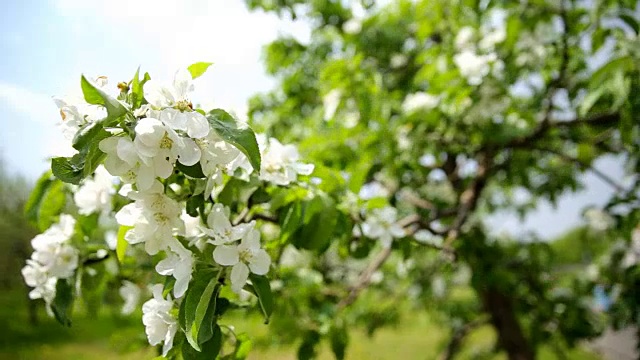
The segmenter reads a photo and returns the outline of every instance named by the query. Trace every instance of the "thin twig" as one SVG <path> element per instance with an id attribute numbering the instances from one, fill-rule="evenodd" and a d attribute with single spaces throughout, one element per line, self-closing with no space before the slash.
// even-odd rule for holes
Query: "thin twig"
<path id="1" fill-rule="evenodd" d="M 607 175 L 595 167 L 576 158 L 572 157 L 557 150 L 549 148 L 537 147 L 534 149 L 541 151 L 548 152 L 558 156 L 564 161 L 571 162 L 577 165 L 584 170 L 590 171 L 602 180 L 613 188 L 618 192 L 623 193 L 627 192 L 624 186 L 623 186 Z"/>
<path id="2" fill-rule="evenodd" d="M 374 260 L 361 274 L 359 278 L 357 283 L 351 288 L 348 295 L 340 301 L 337 305 L 337 310 L 339 311 L 350 305 L 357 299 L 360 294 L 370 283 L 372 275 L 382 266 L 389 257 L 391 253 L 391 247 L 387 247 L 382 250 Z"/>

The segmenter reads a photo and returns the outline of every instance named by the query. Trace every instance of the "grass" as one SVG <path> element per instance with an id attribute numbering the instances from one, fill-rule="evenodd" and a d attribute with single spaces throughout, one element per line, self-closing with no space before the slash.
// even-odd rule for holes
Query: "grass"
<path id="1" fill-rule="evenodd" d="M 99 317 L 75 316 L 72 328 L 64 328 L 46 315 L 42 308 L 39 312 L 39 325 L 33 326 L 29 323 L 27 315 L 27 300 L 25 294 L 5 293 L 0 299 L 0 359 L 92 360 L 129 359 L 136 360 L 151 359 L 157 355 L 157 349 L 148 347 L 139 315 L 124 317 L 104 311 Z M 370 337 L 357 328 L 350 333 L 350 344 L 346 359 L 369 359 L 374 360 L 397 359 L 436 359 L 447 334 L 425 314 L 409 317 L 408 313 L 397 327 L 383 328 Z M 249 358 L 253 360 L 296 360 L 296 346 L 274 345 L 265 325 L 258 316 L 247 317 L 236 314 L 224 322 L 235 325 L 236 331 L 249 333 L 256 345 Z M 507 359 L 502 355 L 488 354 L 495 341 L 495 335 L 491 327 L 484 327 L 471 334 L 465 343 L 460 359 Z M 594 355 L 579 349 L 568 354 L 568 359 L 597 360 Z M 329 344 L 323 343 L 320 349 L 319 359 L 333 359 Z M 542 348 L 539 359 L 556 359 L 552 351 Z"/>

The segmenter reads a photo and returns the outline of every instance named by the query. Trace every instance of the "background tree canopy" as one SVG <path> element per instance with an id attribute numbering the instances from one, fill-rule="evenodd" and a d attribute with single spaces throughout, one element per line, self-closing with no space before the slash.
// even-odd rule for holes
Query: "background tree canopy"
<path id="1" fill-rule="evenodd" d="M 142 164 L 136 156 L 123 176 L 131 176 L 134 187 L 124 191 L 104 172 L 100 176 L 94 172 L 107 156 L 113 169 L 120 156 L 116 147 L 98 146 L 99 140 L 139 140 L 138 124 L 151 121 L 146 73 L 111 88 L 82 77 L 83 98 L 107 115 L 98 119 L 78 115 L 73 144 L 79 153 L 69 158 L 53 158 L 52 170 L 39 179 L 29 200 L 26 195 L 27 184 L 0 168 L 0 263 L 5 269 L 0 285 L 15 290 L 17 275 L 29 253 L 27 241 L 65 217 L 75 219 L 65 242 L 76 257 L 72 269 L 57 277 L 48 307 L 60 321 L 69 326 L 74 305 L 90 320 L 73 322 L 81 329 L 98 327 L 92 320 L 108 311 L 113 321 L 100 331 L 133 349 L 148 345 L 143 333 L 119 313 L 123 306 L 135 310 L 145 285 L 160 281 L 152 301 L 161 304 L 153 343 L 166 345 L 165 355 L 179 359 L 206 358 L 215 353 L 226 359 L 245 359 L 252 345 L 253 331 L 242 327 L 263 313 L 269 334 L 253 340 L 294 346 L 297 359 L 321 358 L 327 346 L 336 360 L 347 357 L 356 329 L 371 337 L 390 328 L 403 338 L 402 327 L 434 321 L 446 334 L 419 333 L 418 342 L 434 351 L 423 355 L 410 348 L 409 356 L 446 359 L 506 357 L 515 360 L 554 357 L 560 359 L 588 356 L 575 348 L 613 328 L 640 327 L 640 175 L 640 99 L 640 15 L 636 1 L 440 1 L 245 0 L 248 8 L 311 24 L 309 39 L 284 36 L 264 47 L 265 70 L 276 79 L 275 89 L 251 98 L 247 120 L 258 136 L 221 109 L 206 112 L 184 95 L 174 104 L 156 106 L 153 110 L 204 118 L 212 137 L 190 135 L 198 128 L 178 128 L 174 139 L 187 139 L 211 158 L 183 165 L 177 152 L 167 158 L 162 171 L 147 177 L 159 190 L 153 193 L 173 206 L 162 233 L 184 252 L 128 245 L 133 223 L 109 222 L 113 214 L 131 206 L 131 189 L 144 193 L 139 175 Z M 514 237 L 497 233 L 488 220 L 504 211 L 525 217 L 542 202 L 556 203 L 561 195 L 582 189 L 587 171 L 612 187 L 613 195 L 604 207 L 584 209 L 585 223 L 552 242 L 533 233 Z M 233 227 L 251 221 L 253 240 L 269 262 L 231 287 L 234 266 L 252 253 L 237 249 L 235 262 L 215 255 L 222 243 L 211 243 L 201 230 L 206 222 L 212 236 L 231 236 Z M 48 336 L 2 316 L 9 333 L 4 343 Z M 605 157 L 624 164 L 627 176 L 622 180 L 598 169 L 594 164 Z M 81 210 L 76 195 L 89 184 L 100 188 L 101 198 L 89 199 L 94 208 Z M 195 63 L 187 69 L 190 80 L 200 77 L 212 63 Z M 186 224 L 183 204 L 193 231 L 173 231 Z M 223 167 L 245 155 L 245 166 Z M 490 340 L 478 345 L 471 340 L 477 333 Z M 234 160 L 219 158 L 221 147 Z M 390 347 L 403 347 L 396 336 Z M 31 322 L 39 310 L 30 306 Z M 124 131 L 113 136 L 112 126 Z"/>
<path id="2" fill-rule="evenodd" d="M 308 43 L 292 37 L 279 38 L 265 49 L 266 70 L 280 81 L 275 91 L 255 96 L 250 102 L 250 124 L 277 137 L 301 144 L 301 150 L 316 164 L 319 186 L 338 200 L 360 192 L 359 205 L 372 209 L 388 203 L 410 218 L 403 219 L 414 235 L 395 241 L 391 250 L 380 250 L 363 238 L 350 236 L 352 224 L 361 222 L 358 211 L 344 211 L 323 221 L 334 234 L 330 253 L 341 258 L 369 258 L 368 265 L 343 297 L 326 290 L 334 282 L 328 253 L 311 261 L 323 285 L 307 294 L 308 308 L 297 303 L 280 310 L 301 321 L 290 320 L 280 330 L 291 336 L 303 336 L 300 358 L 310 357 L 323 334 L 340 350 L 345 338 L 334 335 L 346 323 L 362 320 L 372 329 L 392 320 L 396 302 L 384 304 L 384 299 L 411 298 L 417 308 L 438 309 L 453 330 L 447 356 L 452 357 L 464 335 L 479 323 L 490 322 L 498 333 L 496 348 L 505 351 L 510 359 L 532 359 L 542 343 L 574 345 L 576 341 L 596 335 L 601 329 L 586 300 L 595 283 L 559 268 L 564 260 L 589 260 L 560 247 L 559 253 L 535 238 L 507 240 L 497 239 L 483 223 L 487 216 L 504 209 L 525 215 L 543 198 L 555 203 L 560 194 L 582 188 L 581 173 L 591 170 L 615 189 L 615 195 L 604 210 L 614 221 L 609 229 L 591 236 L 593 229 L 584 229 L 586 247 L 611 248 L 615 241 L 623 253 L 638 222 L 639 85 L 638 20 L 635 1 L 400 1 L 384 4 L 364 0 L 353 8 L 339 1 L 246 1 L 250 8 L 276 12 L 280 16 L 305 19 L 313 25 Z M 621 269 L 614 260 L 598 280 L 610 290 L 614 283 L 621 284 L 622 295 L 616 305 L 615 323 L 620 326 L 637 322 L 636 265 Z M 612 154 L 623 161 L 631 178 L 630 185 L 592 168 L 596 159 Z M 386 271 L 383 284 L 371 285 L 373 273 L 390 266 L 384 262 L 412 263 L 405 279 L 391 279 Z M 358 307 L 357 296 L 368 286 L 377 289 L 379 305 Z M 467 271 L 473 293 L 455 296 L 455 275 Z M 337 303 L 337 313 L 327 310 L 333 330 L 319 331 L 327 321 L 322 314 L 326 304 Z M 434 294 L 436 281 L 453 287 L 441 301 Z M 299 300 L 301 287 L 284 286 L 282 291 Z M 352 311 L 340 311 L 353 303 Z M 312 247 L 321 254 L 325 247 Z"/>

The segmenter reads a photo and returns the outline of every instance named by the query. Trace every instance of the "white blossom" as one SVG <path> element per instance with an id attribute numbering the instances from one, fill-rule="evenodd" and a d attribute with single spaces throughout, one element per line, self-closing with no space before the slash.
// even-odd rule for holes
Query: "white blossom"
<path id="1" fill-rule="evenodd" d="M 202 227 L 201 230 L 212 239 L 207 241 L 214 245 L 223 245 L 234 242 L 243 238 L 249 231 L 253 229 L 255 225 L 255 221 L 248 223 L 239 224 L 235 226 L 232 225 L 229 216 L 229 209 L 225 207 L 221 204 L 217 203 L 213 207 L 207 218 L 207 227 Z"/>
<path id="2" fill-rule="evenodd" d="M 287 185 L 296 180 L 298 175 L 309 175 L 313 172 L 314 164 L 306 164 L 299 161 L 300 157 L 298 151 L 294 145 L 284 145 L 274 138 L 267 139 L 263 136 L 258 136 L 258 142 L 260 146 L 262 155 L 262 160 L 260 178 L 278 185 Z"/>
<path id="3" fill-rule="evenodd" d="M 408 94 L 405 98 L 403 102 L 402 107 L 403 112 L 408 113 L 413 113 L 420 110 L 430 110 L 438 106 L 440 99 L 439 97 L 425 92 L 417 92 L 412 94 Z"/>
<path id="4" fill-rule="evenodd" d="M 152 185 L 157 175 L 155 171 L 156 167 L 145 165 L 152 160 L 148 159 L 141 159 L 135 148 L 134 142 L 129 137 L 121 136 L 115 136 L 104 139 L 99 143 L 99 147 L 106 155 L 104 162 L 104 166 L 111 175 L 117 176 L 126 183 L 136 183 L 139 190 L 146 190 Z M 164 163 L 162 159 L 158 158 L 156 161 Z"/>
<path id="5" fill-rule="evenodd" d="M 49 305 L 55 297 L 55 288 L 57 280 L 55 277 L 51 277 L 44 266 L 33 260 L 29 259 L 26 261 L 27 265 L 20 270 L 27 286 L 34 288 L 29 293 L 29 299 L 37 299 L 42 298 Z"/>
<path id="6" fill-rule="evenodd" d="M 459 30 L 454 41 L 456 49 L 461 50 L 467 48 L 473 45 L 472 41 L 475 31 L 471 26 L 465 26 Z"/>
<path id="7" fill-rule="evenodd" d="M 119 224 L 134 227 L 125 234 L 125 239 L 131 244 L 145 242 L 145 251 L 151 255 L 155 254 L 159 251 L 167 248 L 177 242 L 173 233 L 184 233 L 184 224 L 180 218 L 182 210 L 179 204 L 174 200 L 164 195 L 164 188 L 160 182 L 155 181 L 151 187 L 147 192 L 131 192 L 129 196 L 136 201 L 135 202 L 124 206 L 116 215 L 116 219 Z"/>
<path id="8" fill-rule="evenodd" d="M 326 122 L 327 121 L 331 120 L 334 116 L 338 108 L 341 99 L 342 93 L 340 89 L 333 89 L 324 96 L 322 100 L 323 102 L 324 113 L 323 118 Z"/>
<path id="9" fill-rule="evenodd" d="M 140 288 L 135 284 L 129 281 L 125 280 L 119 290 L 119 295 L 123 298 L 124 302 L 121 312 L 124 315 L 128 315 L 134 312 L 139 302 L 141 294 Z"/>
<path id="10" fill-rule="evenodd" d="M 496 55 L 493 53 L 482 55 L 477 54 L 474 50 L 466 49 L 454 56 L 454 62 L 458 68 L 462 76 L 465 77 L 470 85 L 479 85 L 485 76 L 489 74 L 491 63 L 497 59 Z"/>
<path id="11" fill-rule="evenodd" d="M 609 215 L 603 211 L 599 209 L 595 208 L 590 208 L 584 212 L 584 216 L 587 221 L 589 227 L 596 231 L 604 231 L 614 225 L 614 219 Z"/>
<path id="12" fill-rule="evenodd" d="M 363 235 L 370 238 L 379 240 L 384 248 L 390 247 L 394 238 L 401 238 L 406 235 L 404 229 L 400 225 L 396 223 L 397 215 L 397 210 L 392 207 L 388 206 L 380 209 L 375 209 L 367 216 L 365 221 L 361 226 Z"/>
<path id="13" fill-rule="evenodd" d="M 408 57 L 402 54 L 396 53 L 391 56 L 390 61 L 390 67 L 394 69 L 400 68 L 406 65 L 408 61 Z"/>
<path id="14" fill-rule="evenodd" d="M 263 275 L 267 273 L 271 264 L 271 260 L 267 252 L 260 247 L 260 234 L 258 230 L 252 228 L 242 239 L 240 245 L 223 245 L 217 246 L 213 253 L 213 257 L 216 262 L 223 266 L 232 266 L 230 277 L 232 290 L 237 293 L 240 293 L 249 276 L 250 272 L 259 275 Z"/>
<path id="15" fill-rule="evenodd" d="M 49 305 L 55 296 L 55 287 L 58 279 L 65 279 L 72 276 L 78 265 L 78 250 L 69 243 L 70 239 L 74 232 L 75 224 L 75 219 L 69 215 L 61 214 L 58 223 L 52 225 L 43 233 L 38 235 L 32 239 L 31 244 L 34 249 L 30 259 L 27 260 L 26 265 L 21 271 L 26 284 L 34 289 L 30 291 L 29 296 L 32 299 L 42 298 Z"/>
<path id="16" fill-rule="evenodd" d="M 151 287 L 153 298 L 144 303 L 142 307 L 143 314 L 142 321 L 145 326 L 145 330 L 149 343 L 154 346 L 163 343 L 163 350 L 162 355 L 165 356 L 172 347 L 174 337 L 178 329 L 178 321 L 170 314 L 173 307 L 173 302 L 169 294 L 166 299 L 162 297 L 163 287 L 161 284 L 156 284 Z"/>
<path id="17" fill-rule="evenodd" d="M 145 97 L 152 107 L 156 109 L 161 109 L 159 119 L 168 126 L 175 130 L 185 131 L 191 138 L 201 138 L 207 136 L 210 130 L 208 122 L 205 116 L 194 110 L 188 95 L 193 89 L 192 78 L 190 73 L 185 69 L 181 69 L 176 72 L 172 87 L 165 87 L 152 80 L 148 81 L 145 85 Z"/>
<path id="18" fill-rule="evenodd" d="M 162 178 L 167 178 L 171 173 L 173 169 L 173 165 L 177 159 L 181 163 L 188 166 L 196 164 L 200 159 L 201 155 L 201 151 L 193 140 L 189 138 L 179 136 L 171 127 L 166 126 L 159 120 L 152 118 L 144 118 L 139 121 L 135 128 L 136 136 L 134 140 L 135 150 L 143 161 L 149 166 L 154 166 L 156 169 L 156 174 Z"/>
<path id="19" fill-rule="evenodd" d="M 356 18 L 352 18 L 347 21 L 343 24 L 342 28 L 345 33 L 353 35 L 357 34 L 361 31 L 362 27 L 362 22 L 361 20 Z"/>
<path id="20" fill-rule="evenodd" d="M 101 165 L 96 170 L 93 179 L 86 179 L 74 194 L 74 201 L 78 208 L 80 214 L 87 215 L 96 212 L 101 212 L 105 213 L 111 211 L 111 199 L 113 192 L 113 184 L 114 178 L 109 174 L 105 168 Z"/>
<path id="21" fill-rule="evenodd" d="M 155 268 L 160 275 L 167 276 L 173 276 L 176 280 L 173 290 L 175 298 L 179 298 L 184 295 L 188 287 L 189 282 L 191 278 L 193 263 L 192 253 L 182 246 L 173 245 L 172 250 L 167 253 L 167 257 L 158 263 Z"/>

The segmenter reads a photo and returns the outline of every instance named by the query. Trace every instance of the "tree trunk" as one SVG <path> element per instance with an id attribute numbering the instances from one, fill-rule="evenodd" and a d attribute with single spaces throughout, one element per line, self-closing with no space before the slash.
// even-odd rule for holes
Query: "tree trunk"
<path id="1" fill-rule="evenodd" d="M 498 334 L 498 342 L 500 347 L 507 352 L 509 360 L 533 360 L 535 356 L 534 352 L 524 334 L 515 314 L 511 298 L 492 287 L 484 289 L 479 289 L 484 308 L 491 315 L 491 322 Z"/>

